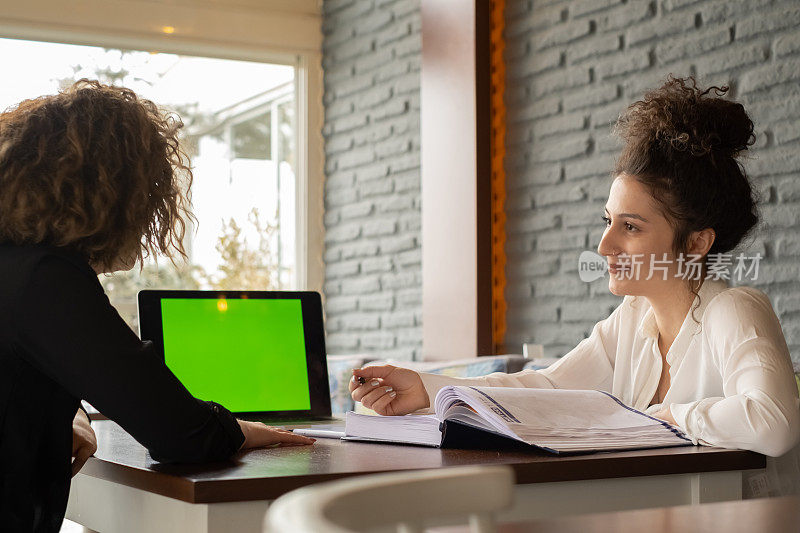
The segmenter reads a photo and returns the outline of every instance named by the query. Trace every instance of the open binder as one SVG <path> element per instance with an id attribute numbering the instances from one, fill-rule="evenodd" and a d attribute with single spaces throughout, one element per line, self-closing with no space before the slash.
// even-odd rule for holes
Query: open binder
<path id="1" fill-rule="evenodd" d="M 450 386 L 440 390 L 434 402 L 436 414 L 387 417 L 347 413 L 345 439 L 453 448 L 492 449 L 536 449 L 555 454 L 681 446 L 693 444 L 680 429 L 625 405 L 610 394 L 600 391 L 490 387 Z"/>

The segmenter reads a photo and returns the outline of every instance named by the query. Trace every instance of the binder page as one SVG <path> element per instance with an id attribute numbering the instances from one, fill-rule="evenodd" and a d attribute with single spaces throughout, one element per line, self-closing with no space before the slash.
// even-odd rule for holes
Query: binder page
<path id="1" fill-rule="evenodd" d="M 444 387 L 438 394 L 435 402 L 437 413 L 445 414 L 448 406 L 458 402 L 465 402 L 500 432 L 529 443 L 559 451 L 585 451 L 599 449 L 623 449 L 690 444 L 680 430 L 624 405 L 612 396 L 599 391 L 581 390 L 507 388 L 499 387 L 459 387 Z"/>
<path id="2" fill-rule="evenodd" d="M 475 395 L 473 389 L 501 389 L 503 388 L 483 387 L 478 388 L 457 386 L 446 386 L 441 389 L 435 398 L 434 407 L 438 418 L 444 420 L 454 415 L 455 420 L 465 418 L 464 411 L 469 409 L 475 414 L 469 418 L 481 420 L 481 423 L 469 422 L 480 427 L 484 427 L 518 440 L 522 440 L 509 426 L 516 419 L 506 409 L 491 397 L 487 395 Z"/>
<path id="3" fill-rule="evenodd" d="M 441 443 L 441 433 L 439 429 L 439 421 L 435 415 L 376 416 L 349 412 L 346 415 L 346 434 L 344 439 L 372 440 L 386 442 L 398 442 L 437 446 Z"/>
<path id="4" fill-rule="evenodd" d="M 492 431 L 497 431 L 497 428 L 465 403 L 458 402 L 447 409 L 442 419 L 459 421 L 475 427 Z M 511 436 L 507 432 L 506 435 Z"/>

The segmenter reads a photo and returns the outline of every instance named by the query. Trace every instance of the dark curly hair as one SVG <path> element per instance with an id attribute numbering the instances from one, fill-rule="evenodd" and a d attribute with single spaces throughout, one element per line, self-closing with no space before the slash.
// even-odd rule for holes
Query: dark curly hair
<path id="1" fill-rule="evenodd" d="M 712 227 L 716 235 L 708 254 L 724 253 L 734 249 L 759 221 L 754 194 L 743 167 L 736 158 L 755 142 L 754 125 L 741 104 L 721 98 L 730 88 L 714 86 L 701 90 L 693 77 L 677 78 L 670 75 L 666 83 L 659 88 L 646 93 L 643 100 L 633 103 L 619 119 L 615 128 L 625 143 L 623 150 L 617 161 L 614 176 L 625 174 L 637 179 L 647 187 L 676 232 L 673 246 L 676 253 L 685 252 L 692 232 Z"/>
<path id="2" fill-rule="evenodd" d="M 189 190 L 192 180 L 188 158 L 179 145 L 178 132 L 183 125 L 176 115 L 164 113 L 151 101 L 139 98 L 132 90 L 83 79 L 57 94 L 23 101 L 18 106 L 0 114 L 0 241 L 15 244 L 46 244 L 66 248 L 79 253 L 94 265 L 107 269 L 118 260 L 135 257 L 139 260 L 159 252 L 174 260 L 174 252 L 187 257 L 182 242 L 185 231 L 184 217 L 191 218 Z"/>

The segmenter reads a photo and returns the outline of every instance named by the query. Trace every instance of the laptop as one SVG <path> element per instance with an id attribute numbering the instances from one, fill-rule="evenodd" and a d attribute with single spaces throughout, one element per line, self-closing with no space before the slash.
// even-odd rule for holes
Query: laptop
<path id="1" fill-rule="evenodd" d="M 138 294 L 139 323 L 142 340 L 151 341 L 170 369 L 195 397 L 220 403 L 239 418 L 270 423 L 301 423 L 332 420 L 325 347 L 321 297 L 317 292 L 252 291 L 142 290 Z"/>

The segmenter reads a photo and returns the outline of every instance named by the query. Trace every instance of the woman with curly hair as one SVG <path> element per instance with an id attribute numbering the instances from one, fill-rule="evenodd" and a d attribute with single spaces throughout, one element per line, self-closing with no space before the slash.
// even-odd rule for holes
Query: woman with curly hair
<path id="1" fill-rule="evenodd" d="M 724 280 L 708 274 L 711 260 L 734 249 L 758 222 L 753 190 L 737 156 L 754 143 L 753 124 L 741 104 L 722 98 L 728 88 L 699 89 L 693 79 L 671 79 L 628 108 L 618 121 L 617 129 L 625 143 L 614 170 L 610 192 L 602 218 L 606 228 L 597 251 L 608 259 L 610 292 L 625 298 L 609 317 L 595 325 L 590 336 L 548 369 L 465 379 L 423 374 L 386 365 L 356 369 L 350 384 L 351 396 L 382 415 L 398 415 L 429 408 L 438 390 L 445 385 L 468 385 L 605 390 L 626 404 L 679 427 L 696 443 L 751 450 L 781 459 L 781 465 L 769 459 L 767 472 L 772 493 L 797 492 L 800 487 L 797 446 L 800 435 L 800 409 L 789 352 L 778 319 L 765 293 L 746 287 L 729 288 Z"/>
<path id="2" fill-rule="evenodd" d="M 139 340 L 110 304 L 97 278 L 98 274 L 130 269 L 148 255 L 160 253 L 174 259 L 185 254 L 182 241 L 192 174 L 178 141 L 181 120 L 163 114 L 155 104 L 126 89 L 82 80 L 60 93 L 23 102 L 0 117 L 0 525 L 12 531 L 58 531 L 64 516 L 71 478 L 97 447 L 87 415 L 78 408 L 84 398 L 142 443 L 156 461 L 193 462 L 225 460 L 241 449 L 277 444 L 288 445 L 311 444 L 313 440 L 262 424 L 237 420 L 223 406 L 194 398 L 156 355 L 151 343 Z"/>

